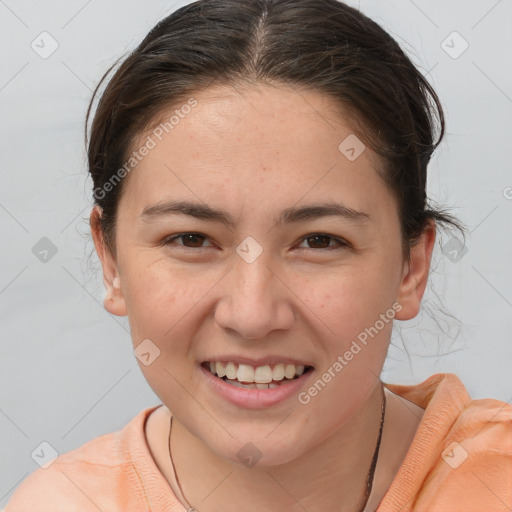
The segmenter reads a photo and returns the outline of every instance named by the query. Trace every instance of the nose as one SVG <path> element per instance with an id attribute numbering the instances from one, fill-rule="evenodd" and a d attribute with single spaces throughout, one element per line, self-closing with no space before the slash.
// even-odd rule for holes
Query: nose
<path id="1" fill-rule="evenodd" d="M 233 268 L 221 282 L 219 287 L 220 299 L 216 302 L 215 319 L 219 326 L 240 338 L 247 339 L 262 339 L 269 336 L 273 330 L 287 330 L 291 328 L 295 320 L 293 305 L 294 294 L 287 285 L 285 275 L 277 269 L 271 268 L 269 259 L 263 253 L 256 260 L 249 263 L 236 254 Z"/>

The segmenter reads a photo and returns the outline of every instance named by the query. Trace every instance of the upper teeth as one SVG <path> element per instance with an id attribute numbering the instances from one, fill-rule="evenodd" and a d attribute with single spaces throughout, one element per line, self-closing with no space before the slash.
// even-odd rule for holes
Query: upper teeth
<path id="1" fill-rule="evenodd" d="M 237 379 L 241 382 L 269 383 L 273 381 L 279 381 L 286 377 L 288 379 L 292 379 L 303 374 L 305 369 L 304 365 L 283 364 L 283 363 L 276 364 L 272 369 L 270 365 L 255 367 L 248 365 L 229 362 L 225 363 L 221 362 L 210 362 L 209 364 L 211 373 L 215 374 L 221 378 L 225 376 L 232 380 Z"/>

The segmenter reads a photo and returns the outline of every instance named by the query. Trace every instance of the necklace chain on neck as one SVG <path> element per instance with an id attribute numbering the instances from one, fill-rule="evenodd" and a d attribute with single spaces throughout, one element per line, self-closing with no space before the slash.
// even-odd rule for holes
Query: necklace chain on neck
<path id="1" fill-rule="evenodd" d="M 386 405 L 386 398 L 383 384 L 381 381 L 382 400 L 381 417 L 378 437 L 369 471 L 367 475 L 364 502 L 359 512 L 364 512 L 366 506 L 372 489 L 376 465 L 378 458 L 382 436 Z M 171 438 L 172 422 L 173 416 L 171 415 L 169 430 L 168 449 L 169 447 L 169 456 L 172 468 L 178 487 L 187 507 L 187 511 L 192 512 L 197 510 L 190 505 L 186 499 L 180 484 L 172 456 L 171 449 Z"/>

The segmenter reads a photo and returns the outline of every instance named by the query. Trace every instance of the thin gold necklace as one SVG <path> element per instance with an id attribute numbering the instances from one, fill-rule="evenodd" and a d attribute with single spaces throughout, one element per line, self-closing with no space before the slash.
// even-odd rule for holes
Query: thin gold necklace
<path id="1" fill-rule="evenodd" d="M 366 484 L 366 489 L 364 499 L 364 503 L 358 512 L 364 512 L 366 506 L 372 489 L 374 475 L 379 453 L 382 436 L 385 415 L 386 401 L 386 397 L 383 385 L 381 381 L 382 402 L 381 417 L 378 438 L 375 450 L 372 459 L 369 471 L 367 475 Z M 188 512 L 196 511 L 197 509 L 191 506 L 186 499 L 183 491 L 181 487 L 172 456 L 171 449 L 171 441 L 172 421 L 173 417 L 171 413 L 168 444 L 170 461 L 176 480 L 178 487 L 185 502 Z"/>

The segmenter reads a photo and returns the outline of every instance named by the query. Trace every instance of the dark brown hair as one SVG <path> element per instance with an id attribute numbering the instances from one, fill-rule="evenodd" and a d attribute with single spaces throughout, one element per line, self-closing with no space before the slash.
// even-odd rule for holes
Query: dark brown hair
<path id="1" fill-rule="evenodd" d="M 426 195 L 427 165 L 444 134 L 445 126 L 443 111 L 436 93 L 391 36 L 376 23 L 355 9 L 335 0 L 200 0 L 180 8 L 157 24 L 121 64 L 102 94 L 92 123 L 88 151 L 89 171 L 93 179 L 95 203 L 102 208 L 101 227 L 106 246 L 115 255 L 116 213 L 124 181 L 115 186 L 106 186 L 127 161 L 133 145 L 164 111 L 212 85 L 283 84 L 327 94 L 336 99 L 342 114 L 348 116 L 357 135 L 382 158 L 382 167 L 378 171 L 396 198 L 400 214 L 404 258 L 409 259 L 409 251 L 431 219 L 463 230 L 462 223 L 445 211 L 428 204 Z M 118 61 L 104 75 L 95 90 L 87 111 L 86 132 L 93 102 L 101 84 Z M 436 120 L 440 131 L 435 139 Z"/>

